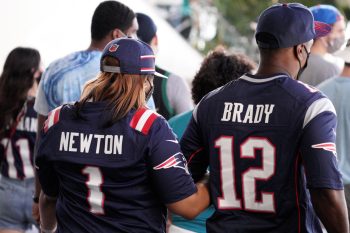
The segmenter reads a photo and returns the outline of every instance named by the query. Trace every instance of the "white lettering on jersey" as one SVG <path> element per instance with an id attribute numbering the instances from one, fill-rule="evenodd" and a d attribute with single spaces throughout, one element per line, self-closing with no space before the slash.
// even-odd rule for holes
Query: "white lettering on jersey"
<path id="1" fill-rule="evenodd" d="M 73 148 L 73 143 L 74 145 L 75 141 L 74 137 L 80 136 L 78 135 L 80 134 L 76 132 L 72 132 L 70 136 L 69 149 L 70 152 L 77 152 L 77 148 Z"/>
<path id="2" fill-rule="evenodd" d="M 260 123 L 264 120 L 264 123 L 269 123 L 270 116 L 273 112 L 275 105 L 273 104 L 258 104 L 260 105 L 248 104 L 246 107 L 243 103 L 238 103 L 224 102 L 224 107 L 222 116 L 221 121 L 224 121 L 229 122 L 227 121 L 242 123 Z"/>
<path id="3" fill-rule="evenodd" d="M 81 132 L 80 137 L 80 152 L 84 153 L 88 153 L 89 152 L 92 139 L 92 134 L 86 135 L 86 138 Z"/>
<path id="4" fill-rule="evenodd" d="M 35 132 L 37 132 L 37 118 L 27 117 L 23 117 L 18 124 L 16 129 L 20 131 Z"/>
<path id="5" fill-rule="evenodd" d="M 102 153 L 108 155 L 117 155 L 115 154 L 121 155 L 123 146 L 123 135 L 106 135 L 92 134 L 88 134 L 73 132 L 62 132 L 61 135 L 60 142 L 59 151 L 75 152 L 82 153 L 90 153 L 91 144 L 94 143 L 96 147 L 95 153 L 98 154 Z M 80 142 L 80 146 L 75 145 L 78 142 Z"/>

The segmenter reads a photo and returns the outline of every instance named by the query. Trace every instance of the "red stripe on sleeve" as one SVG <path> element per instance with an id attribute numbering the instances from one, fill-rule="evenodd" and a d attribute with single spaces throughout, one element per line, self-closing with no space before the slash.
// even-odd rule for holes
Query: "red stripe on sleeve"
<path id="1" fill-rule="evenodd" d="M 157 118 L 158 116 L 154 113 L 152 113 L 147 120 L 144 126 L 141 131 L 143 131 L 141 132 L 147 135 L 153 123 Z"/>
<path id="2" fill-rule="evenodd" d="M 56 109 L 54 114 L 53 125 L 57 123 L 59 120 L 59 118 L 61 107 L 57 109 Z"/>
<path id="3" fill-rule="evenodd" d="M 145 108 L 142 108 L 137 111 L 136 112 L 133 117 L 130 123 L 130 126 L 135 129 L 137 125 L 137 124 L 139 121 L 144 112 L 148 109 Z"/>

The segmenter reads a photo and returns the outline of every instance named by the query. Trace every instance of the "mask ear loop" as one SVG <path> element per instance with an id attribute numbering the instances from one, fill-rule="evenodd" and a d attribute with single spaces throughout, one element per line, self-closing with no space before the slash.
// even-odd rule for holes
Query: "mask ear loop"
<path id="1" fill-rule="evenodd" d="M 298 61 L 299 65 L 299 69 L 298 73 L 296 77 L 296 80 L 299 80 L 302 70 L 301 62 L 298 56 L 297 47 L 298 46 L 294 46 L 293 48 L 294 52 L 294 54 L 296 57 Z"/>
<path id="2" fill-rule="evenodd" d="M 148 78 L 146 78 L 148 83 L 149 83 L 150 87 L 150 89 L 148 93 L 146 95 L 146 102 L 148 102 L 148 101 L 151 97 L 152 96 L 154 91 L 154 87 L 151 83 Z"/>

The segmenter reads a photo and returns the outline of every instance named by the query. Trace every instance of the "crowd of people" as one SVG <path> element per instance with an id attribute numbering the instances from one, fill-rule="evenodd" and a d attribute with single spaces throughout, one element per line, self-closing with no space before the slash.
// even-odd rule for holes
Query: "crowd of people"
<path id="1" fill-rule="evenodd" d="M 299 3 L 275 4 L 264 10 L 259 17 L 255 35 L 260 57 L 258 66 L 247 55 L 228 53 L 222 45 L 208 53 L 191 83 L 191 90 L 183 78 L 156 65 L 158 45 L 157 27 L 152 18 L 141 12 L 137 13 L 119 1 L 110 0 L 99 3 L 93 14 L 91 24 L 91 44 L 86 50 L 74 52 L 51 63 L 47 68 L 43 69 L 39 51 L 32 48 L 16 47 L 7 57 L 0 78 L 0 233 L 22 233 L 30 229 L 44 233 L 63 232 L 157 232 L 161 233 L 226 232 L 235 233 L 314 232 L 349 233 L 350 175 L 349 141 L 350 137 L 350 110 L 347 103 L 350 85 L 350 43 L 345 40 L 345 19 L 339 10 L 330 5 L 319 5 L 309 8 Z"/>

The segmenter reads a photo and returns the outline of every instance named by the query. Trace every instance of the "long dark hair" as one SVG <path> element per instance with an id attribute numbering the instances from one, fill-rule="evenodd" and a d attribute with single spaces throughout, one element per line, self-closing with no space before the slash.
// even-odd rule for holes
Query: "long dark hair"
<path id="1" fill-rule="evenodd" d="M 2 137 L 5 131 L 11 124 L 14 121 L 21 110 L 25 101 L 26 101 L 28 92 L 33 85 L 34 81 L 34 74 L 39 67 L 40 63 L 40 54 L 36 49 L 20 47 L 17 47 L 10 52 L 6 59 L 0 79 L 0 138 Z"/>

